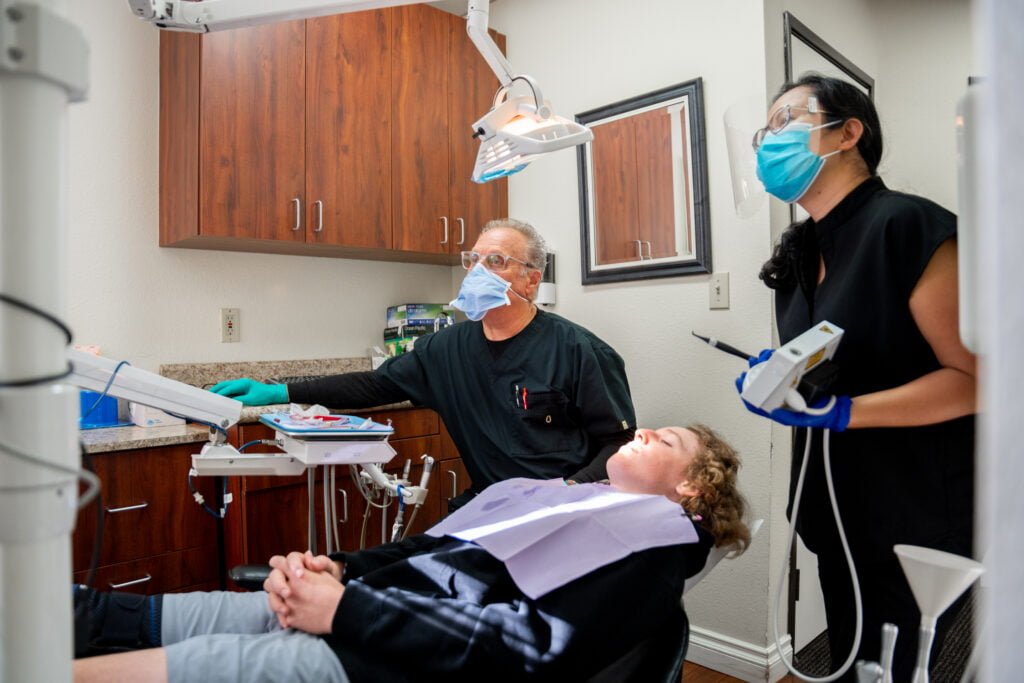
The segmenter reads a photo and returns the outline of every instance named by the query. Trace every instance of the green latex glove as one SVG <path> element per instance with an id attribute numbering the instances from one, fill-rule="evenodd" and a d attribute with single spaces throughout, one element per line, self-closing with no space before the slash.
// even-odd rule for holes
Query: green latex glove
<path id="1" fill-rule="evenodd" d="M 248 406 L 257 406 L 289 403 L 287 384 L 266 384 L 247 378 L 221 381 L 212 387 L 209 391 L 228 397 L 233 398 Z"/>

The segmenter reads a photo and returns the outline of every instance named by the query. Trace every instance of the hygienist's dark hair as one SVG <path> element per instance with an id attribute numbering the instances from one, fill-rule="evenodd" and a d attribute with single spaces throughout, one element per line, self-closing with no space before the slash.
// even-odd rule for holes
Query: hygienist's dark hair
<path id="1" fill-rule="evenodd" d="M 494 229 L 504 228 L 511 229 L 523 235 L 527 243 L 527 251 L 524 259 L 535 268 L 543 271 L 546 265 L 548 249 L 545 241 L 533 226 L 525 222 L 510 218 L 493 219 L 485 224 L 481 230 L 482 234 Z"/>
<path id="2" fill-rule="evenodd" d="M 708 530 L 714 538 L 715 547 L 732 547 L 735 555 L 741 554 L 750 543 L 750 532 L 744 520 L 748 506 L 745 498 L 739 490 L 737 478 L 741 461 L 735 449 L 710 427 L 702 424 L 693 424 L 686 428 L 697 436 L 699 448 L 695 454 L 688 471 L 689 481 L 699 493 L 695 496 L 683 499 L 680 504 L 693 517 L 693 521 Z"/>
<path id="3" fill-rule="evenodd" d="M 817 99 L 827 121 L 844 121 L 855 118 L 863 124 L 863 131 L 857 145 L 857 150 L 869 174 L 875 177 L 883 152 L 883 140 L 881 127 L 877 111 L 871 99 L 860 89 L 847 81 L 810 72 L 802 75 L 797 81 L 785 83 L 778 91 L 773 102 L 789 91 L 801 87 L 808 88 Z M 784 231 L 774 249 L 771 257 L 762 267 L 758 277 L 771 289 L 790 290 L 797 286 L 807 226 L 806 222 L 797 222 Z"/>

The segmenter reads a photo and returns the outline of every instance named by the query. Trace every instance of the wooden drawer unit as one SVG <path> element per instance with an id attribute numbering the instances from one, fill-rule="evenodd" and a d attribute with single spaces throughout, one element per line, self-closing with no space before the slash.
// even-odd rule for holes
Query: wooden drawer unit
<path id="1" fill-rule="evenodd" d="M 160 588 L 146 588 L 142 591 L 168 591 L 215 580 L 218 566 L 217 520 L 197 505 L 187 486 L 187 474 L 191 465 L 191 456 L 202 444 L 184 444 L 164 447 L 96 454 L 92 459 L 101 481 L 104 525 L 96 585 L 105 588 L 110 581 L 116 584 L 137 579 L 149 574 L 152 578 L 144 582 Z M 83 579 L 92 559 L 96 528 L 96 512 L 94 503 L 80 512 L 73 535 L 73 568 L 77 580 Z M 207 505 L 214 507 L 216 482 L 210 478 L 195 478 L 195 485 L 208 501 Z"/>
<path id="2" fill-rule="evenodd" d="M 187 590 L 218 590 L 221 584 L 218 574 L 218 550 L 215 545 L 203 548 L 194 548 L 102 567 L 97 570 L 93 586 L 101 590 L 119 590 L 136 593 L 153 594 Z M 74 581 L 80 582 L 85 580 L 87 571 L 74 573 Z"/>

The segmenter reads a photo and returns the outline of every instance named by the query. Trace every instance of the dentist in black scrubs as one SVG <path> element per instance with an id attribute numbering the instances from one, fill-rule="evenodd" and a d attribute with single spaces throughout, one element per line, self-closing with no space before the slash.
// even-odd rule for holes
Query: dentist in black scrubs
<path id="1" fill-rule="evenodd" d="M 797 529 L 808 548 L 817 555 L 834 668 L 846 658 L 852 644 L 855 615 L 849 575 L 830 508 L 822 457 L 822 428 L 830 428 L 831 465 L 839 508 L 861 584 L 865 619 L 858 659 L 879 660 L 881 625 L 888 621 L 899 626 L 893 680 L 909 680 L 915 659 L 919 611 L 892 548 L 902 542 L 969 556 L 973 553 L 975 357 L 961 345 L 958 329 L 956 217 L 932 201 L 888 189 L 876 171 L 882 152 L 882 133 L 874 104 L 859 89 L 843 81 L 811 74 L 783 87 L 768 112 L 768 125 L 755 134 L 759 175 L 770 194 L 803 207 L 811 217 L 787 229 L 759 276 L 774 291 L 776 320 L 783 344 L 821 321 L 828 320 L 846 330 L 835 357 L 840 373 L 833 387 L 837 400 L 830 413 L 816 418 L 780 409 L 770 416 L 785 425 L 813 427 L 795 431 L 792 487 L 795 483 L 809 432 L 812 442 Z M 952 607 L 939 622 L 934 656 L 957 610 Z M 852 667 L 843 680 L 855 680 Z"/>
<path id="2" fill-rule="evenodd" d="M 472 480 L 472 487 L 448 503 L 452 511 L 490 484 L 513 477 L 562 478 L 582 483 L 606 479 L 605 461 L 634 435 L 636 421 L 623 360 L 610 346 L 584 328 L 554 314 L 540 310 L 534 302 L 546 257 L 545 242 L 531 225 L 511 219 L 488 222 L 472 250 L 462 254 L 463 266 L 469 271 L 453 304 L 465 312 L 470 320 L 417 339 L 413 351 L 391 359 L 373 372 L 349 373 L 295 384 L 267 385 L 248 379 L 228 380 L 211 389 L 253 406 L 292 402 L 350 408 L 370 407 L 408 400 L 438 412 L 452 436 Z"/>

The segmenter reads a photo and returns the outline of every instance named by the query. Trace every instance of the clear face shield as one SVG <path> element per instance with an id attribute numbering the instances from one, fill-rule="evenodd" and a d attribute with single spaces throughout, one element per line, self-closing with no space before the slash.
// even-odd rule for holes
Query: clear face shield
<path id="1" fill-rule="evenodd" d="M 757 176 L 757 164 L 755 151 L 752 145 L 752 136 L 755 131 L 763 127 L 766 109 L 765 102 L 759 97 L 751 96 L 742 99 L 729 107 L 724 114 L 724 121 L 735 210 L 741 218 L 748 218 L 756 214 L 765 203 L 767 194 L 762 183 Z"/>

